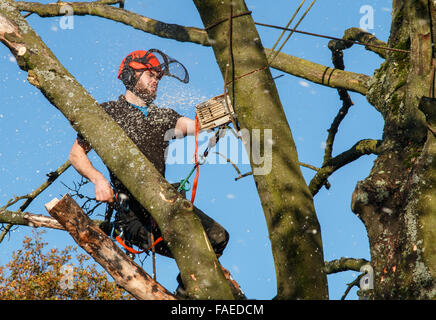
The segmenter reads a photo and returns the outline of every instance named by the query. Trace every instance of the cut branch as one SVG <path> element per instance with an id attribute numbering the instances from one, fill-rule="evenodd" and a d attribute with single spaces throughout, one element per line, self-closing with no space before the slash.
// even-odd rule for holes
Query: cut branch
<path id="1" fill-rule="evenodd" d="M 345 40 L 352 40 L 371 45 L 375 45 L 377 47 L 371 46 L 365 46 L 366 49 L 375 53 L 379 55 L 381 58 L 386 59 L 388 51 L 379 47 L 387 47 L 386 43 L 376 38 L 374 35 L 359 28 L 350 28 L 345 31 L 343 38 Z M 352 47 L 353 43 L 349 41 L 347 47 Z"/>
<path id="2" fill-rule="evenodd" d="M 313 178 L 309 184 L 309 188 L 312 194 L 315 195 L 325 183 L 329 176 L 339 169 L 348 164 L 356 160 L 364 155 L 375 154 L 379 154 L 380 150 L 381 140 L 376 140 L 366 139 L 358 142 L 350 149 L 331 159 L 323 166 Z"/>
<path id="3" fill-rule="evenodd" d="M 86 216 L 77 203 L 67 194 L 59 201 L 55 200 L 45 205 L 51 216 L 57 220 L 70 234 L 80 247 L 81 247 L 89 254 L 112 276 L 118 285 L 119 285 L 138 299 L 151 300 L 175 300 L 175 297 L 163 287 L 152 279 L 148 274 L 133 261 L 99 228 L 92 223 L 88 216 Z"/>
<path id="4" fill-rule="evenodd" d="M 0 223 L 7 223 L 12 226 L 14 225 L 18 225 L 34 227 L 43 227 L 63 230 L 63 227 L 54 219 L 50 217 L 43 215 L 37 214 L 33 214 L 26 212 L 20 212 L 12 211 L 4 209 L 0 209 Z"/>
<path id="5" fill-rule="evenodd" d="M 13 211 L 0 208 L 0 223 L 6 223 L 12 225 L 10 226 L 16 225 L 32 227 L 43 227 L 52 229 L 65 230 L 54 218 L 44 215 L 18 211 Z M 97 220 L 91 220 L 97 227 L 104 221 L 95 219 Z"/>

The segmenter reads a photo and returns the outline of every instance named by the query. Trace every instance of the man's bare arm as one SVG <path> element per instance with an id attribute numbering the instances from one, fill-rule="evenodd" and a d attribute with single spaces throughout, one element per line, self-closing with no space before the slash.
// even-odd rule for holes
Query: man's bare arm
<path id="1" fill-rule="evenodd" d="M 177 121 L 175 129 L 176 129 L 176 133 L 182 132 L 181 133 L 184 135 L 182 136 L 193 135 L 195 134 L 195 121 L 189 118 L 181 116 Z"/>
<path id="2" fill-rule="evenodd" d="M 112 202 L 113 200 L 113 190 L 108 181 L 102 173 L 95 169 L 88 157 L 87 153 L 90 149 L 88 145 L 79 144 L 77 138 L 72 147 L 69 155 L 69 159 L 73 167 L 83 176 L 89 180 L 94 184 L 95 188 L 95 196 L 97 201 Z"/>

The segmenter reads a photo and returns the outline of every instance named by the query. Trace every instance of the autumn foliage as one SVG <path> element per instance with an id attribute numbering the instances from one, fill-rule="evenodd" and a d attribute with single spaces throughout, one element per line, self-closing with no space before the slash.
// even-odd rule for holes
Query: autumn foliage
<path id="1" fill-rule="evenodd" d="M 109 281 L 104 271 L 98 271 L 96 265 L 87 263 L 90 257 L 84 254 L 77 254 L 77 247 L 68 246 L 61 251 L 55 248 L 44 252 L 46 245 L 41 236 L 42 232 L 35 232 L 33 238 L 25 237 L 22 248 L 14 253 L 11 261 L 5 266 L 0 266 L 0 300 L 120 300 L 133 299 L 133 297 L 113 282 Z"/>

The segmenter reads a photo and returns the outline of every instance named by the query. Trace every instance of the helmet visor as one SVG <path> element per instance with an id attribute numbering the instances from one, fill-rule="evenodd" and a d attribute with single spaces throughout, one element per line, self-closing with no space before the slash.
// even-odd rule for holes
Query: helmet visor
<path id="1" fill-rule="evenodd" d="M 167 76 L 175 78 L 183 83 L 189 83 L 189 75 L 187 70 L 184 65 L 175 59 L 167 55 L 161 51 L 157 49 L 150 49 L 147 53 L 152 53 L 161 63 L 157 66 L 153 66 L 150 68 L 155 70 L 161 74 L 161 76 Z M 144 58 L 148 55 L 147 54 Z"/>

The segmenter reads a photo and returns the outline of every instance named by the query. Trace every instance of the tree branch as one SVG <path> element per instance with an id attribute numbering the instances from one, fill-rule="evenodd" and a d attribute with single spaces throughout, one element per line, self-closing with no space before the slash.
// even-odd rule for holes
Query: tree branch
<path id="1" fill-rule="evenodd" d="M 359 286 L 360 280 L 365 274 L 366 273 L 362 273 L 353 281 L 351 283 L 347 284 L 347 288 L 342 297 L 341 296 L 341 300 L 345 300 L 346 297 L 351 289 L 355 286 Z"/>
<path id="2" fill-rule="evenodd" d="M 360 271 L 360 268 L 364 265 L 368 264 L 369 262 L 368 261 L 364 259 L 344 258 L 334 260 L 325 262 L 325 272 L 328 274 L 332 274 L 340 272 L 348 271 L 352 270 L 353 271 Z"/>
<path id="3" fill-rule="evenodd" d="M 205 46 L 211 46 L 207 33 L 205 30 L 194 27 L 189 27 L 173 24 L 169 24 L 156 20 L 119 8 L 112 7 L 104 4 L 83 2 L 68 2 L 74 11 L 73 15 L 92 15 L 123 23 L 136 29 L 161 37 L 183 42 L 190 42 L 199 44 Z M 334 88 L 342 88 L 366 95 L 369 86 L 368 84 L 370 77 L 366 75 L 338 70 L 331 68 L 303 59 L 299 58 L 283 53 L 279 53 L 270 66 L 276 69 L 318 84 Z M 44 4 L 31 2 L 17 1 L 15 3 L 18 9 L 22 11 L 33 12 L 42 17 L 47 17 L 62 16 L 59 10 L 64 3 Z M 269 49 L 264 49 L 268 57 L 272 51 Z"/>
<path id="4" fill-rule="evenodd" d="M 332 157 L 333 145 L 339 126 L 347 114 L 353 103 L 349 94 L 348 91 L 342 88 L 338 88 L 337 90 L 341 101 L 344 102 L 342 106 L 328 131 L 328 137 L 326 141 L 323 164 L 324 166 Z M 335 68 L 342 70 L 346 69 L 345 68 L 343 57 L 343 49 L 336 45 L 339 41 L 331 40 L 328 46 L 332 53 L 332 61 Z"/>
<path id="5" fill-rule="evenodd" d="M 309 185 L 309 188 L 313 196 L 318 192 L 329 176 L 342 167 L 356 160 L 364 155 L 375 154 L 379 154 L 380 150 L 381 140 L 374 140 L 366 139 L 358 142 L 350 149 L 331 159 L 324 165 L 312 179 Z"/>
<path id="6" fill-rule="evenodd" d="M 54 218 L 44 215 L 18 211 L 13 211 L 1 208 L 0 209 L 0 223 L 6 223 L 12 225 L 18 225 L 38 228 L 39 227 L 43 227 L 52 229 L 65 230 Z M 92 220 L 94 225 L 98 226 L 104 221 L 95 219 L 97 220 Z"/>
<path id="7" fill-rule="evenodd" d="M 322 65 L 303 59 L 280 52 L 270 66 L 276 69 L 307 80 L 318 84 L 334 88 L 341 88 L 366 95 L 368 90 L 370 77 L 366 75 L 340 70 Z M 271 53 L 271 50 L 264 48 L 267 56 Z"/>
<path id="8" fill-rule="evenodd" d="M 98 0 L 94 2 L 99 3 L 100 3 L 108 5 L 117 4 L 119 4 L 120 8 L 123 8 L 124 6 L 124 2 L 126 1 L 122 0 Z"/>
<path id="9" fill-rule="evenodd" d="M 378 39 L 373 35 L 359 28 L 350 28 L 345 31 L 343 38 L 345 40 L 351 40 L 358 41 L 362 43 L 383 47 L 387 47 L 386 43 Z M 387 57 L 387 50 L 371 46 L 365 46 L 366 49 L 375 53 L 379 55 L 381 58 L 386 59 Z M 349 41 L 347 47 L 352 47 L 353 43 Z"/>
<path id="10" fill-rule="evenodd" d="M 63 230 L 64 228 L 54 219 L 50 217 L 38 214 L 33 214 L 26 212 L 22 212 L 12 211 L 0 208 L 0 223 L 7 223 L 12 226 L 14 225 L 18 225 L 34 227 L 43 227 Z"/>
<path id="11" fill-rule="evenodd" d="M 56 170 L 47 174 L 49 178 L 39 187 L 32 192 L 24 196 L 16 197 L 8 202 L 6 205 L 0 208 L 0 212 L 5 209 L 11 206 L 20 200 L 27 199 L 20 207 L 17 212 L 14 213 L 19 216 L 30 204 L 34 199 L 46 189 L 63 173 L 68 169 L 71 165 L 70 161 L 68 160 Z M 3 229 L 0 235 L 0 244 L 8 232 L 12 228 L 13 224 L 12 219 Z"/>
<path id="12" fill-rule="evenodd" d="M 328 130 L 328 135 L 324 152 L 324 156 L 323 165 L 325 165 L 332 157 L 333 148 L 334 140 L 336 136 L 340 124 L 347 114 L 353 103 L 347 91 L 341 88 L 338 91 L 340 98 L 343 102 L 343 104 Z"/>
<path id="13" fill-rule="evenodd" d="M 122 8 L 113 7 L 109 5 L 97 2 L 65 2 L 45 4 L 30 2 L 18 1 L 14 3 L 20 11 L 32 12 L 37 14 L 41 17 L 48 17 L 63 16 L 64 14 L 60 12 L 60 8 L 65 5 L 71 6 L 73 10 L 73 14 L 79 16 L 89 15 L 101 17 L 125 24 L 134 28 L 160 37 L 172 39 L 183 42 L 190 42 L 209 46 L 209 42 L 207 34 L 204 30 L 193 27 L 186 27 L 175 24 L 169 24 L 140 15 Z"/>
<path id="14" fill-rule="evenodd" d="M 243 0 L 194 0 L 204 26 L 215 26 L 207 29 L 209 38 L 213 40 L 213 50 L 218 65 L 226 85 L 241 126 L 249 130 L 255 128 L 264 132 L 274 124 L 270 139 L 275 142 L 270 147 L 262 146 L 259 152 L 265 152 L 266 158 L 274 159 L 266 174 L 257 164 L 256 155 L 251 155 L 250 160 L 253 170 L 253 176 L 265 216 L 277 273 L 277 299 L 324 299 L 328 297 L 327 278 L 323 271 L 322 244 L 317 220 L 312 198 L 298 164 L 298 158 L 294 142 L 277 91 L 268 66 L 268 62 L 260 41 L 258 32 L 250 15 L 246 14 L 247 8 Z M 216 23 L 237 15 L 239 18 L 223 23 Z M 243 133 L 242 140 L 245 144 L 249 137 Z M 292 196 L 288 190 L 292 190 Z"/>

